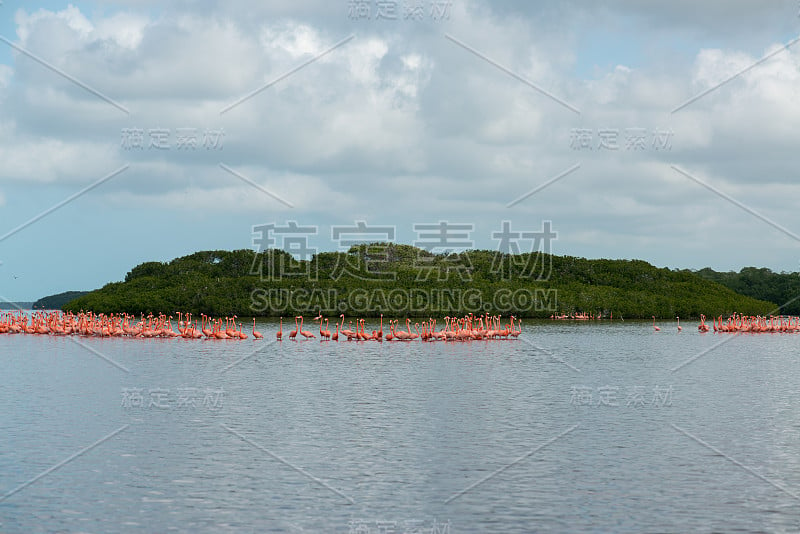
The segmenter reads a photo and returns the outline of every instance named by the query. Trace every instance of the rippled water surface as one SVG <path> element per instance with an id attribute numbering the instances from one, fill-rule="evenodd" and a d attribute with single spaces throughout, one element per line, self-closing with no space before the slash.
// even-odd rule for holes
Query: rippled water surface
<path id="1" fill-rule="evenodd" d="M 266 341 L 211 341 L 64 338 L 26 335 L 0 335 L 0 532 L 272 531 L 283 532 L 582 532 L 797 531 L 800 527 L 800 334 L 700 335 L 690 323 L 680 335 L 671 325 L 656 333 L 645 323 L 559 324 L 527 324 L 520 340 L 464 343 L 273 341 L 276 324 L 260 323 Z"/>

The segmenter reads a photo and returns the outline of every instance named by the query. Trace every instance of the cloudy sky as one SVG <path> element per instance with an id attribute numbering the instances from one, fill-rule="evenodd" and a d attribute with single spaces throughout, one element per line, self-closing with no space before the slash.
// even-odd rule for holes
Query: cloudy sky
<path id="1" fill-rule="evenodd" d="M 3 2 L 0 15 L 0 296 L 25 301 L 65 290 L 93 289 L 120 279 L 140 261 L 164 261 L 199 250 L 253 248 L 254 226 L 274 224 L 278 231 L 267 234 L 280 249 L 306 239 L 308 250 L 339 250 L 345 238 L 391 238 L 398 243 L 437 245 L 423 225 L 447 223 L 446 246 L 497 249 L 504 220 L 512 231 L 538 232 L 547 220 L 558 237 L 550 244 L 553 253 L 596 258 L 640 258 L 662 267 L 735 270 L 752 265 L 783 271 L 800 271 L 800 42 L 800 4 L 795 0 L 769 2 L 732 0 L 641 2 L 632 0 L 528 2 L 468 0 L 275 0 L 270 2 L 154 1 Z M 332 232 L 364 220 L 372 233 Z M 294 220 L 304 233 L 279 233 Z M 534 240 L 519 239 L 520 250 L 530 250 Z"/>

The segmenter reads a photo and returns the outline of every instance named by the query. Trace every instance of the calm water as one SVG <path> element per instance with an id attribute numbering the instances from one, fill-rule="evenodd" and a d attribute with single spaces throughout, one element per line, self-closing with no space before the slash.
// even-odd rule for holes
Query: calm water
<path id="1" fill-rule="evenodd" d="M 525 340 L 463 343 L 270 342 L 276 325 L 261 323 L 267 342 L 105 339 L 0 336 L 0 532 L 270 531 L 283 532 L 582 532 L 797 531 L 800 527 L 800 335 L 700 335 L 689 322 L 681 335 L 671 326 L 656 334 L 647 323 L 525 325 Z M 724 340 L 729 340 L 678 370 L 673 369 Z"/>

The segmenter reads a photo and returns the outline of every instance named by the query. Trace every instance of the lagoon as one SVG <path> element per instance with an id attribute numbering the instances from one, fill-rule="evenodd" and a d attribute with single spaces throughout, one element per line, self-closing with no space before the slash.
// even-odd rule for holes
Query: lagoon
<path id="1" fill-rule="evenodd" d="M 798 369 L 800 336 L 789 334 L 701 334 L 687 321 L 681 334 L 669 323 L 656 333 L 648 322 L 580 323 L 526 322 L 519 340 L 444 343 L 273 341 L 278 323 L 263 321 L 256 325 L 267 339 L 236 341 L 60 337 L 0 334 L 0 532 L 214 532 L 237 531 L 304 532 L 578 532 L 795 531 L 800 529 L 800 376 Z"/>

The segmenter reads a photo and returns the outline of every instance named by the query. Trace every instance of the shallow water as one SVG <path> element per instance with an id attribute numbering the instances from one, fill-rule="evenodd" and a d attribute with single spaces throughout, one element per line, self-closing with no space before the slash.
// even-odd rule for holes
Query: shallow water
<path id="1" fill-rule="evenodd" d="M 23 335 L 0 335 L 0 532 L 148 532 L 155 531 L 400 532 L 795 531 L 800 529 L 800 377 L 797 371 L 800 334 L 699 334 L 689 322 L 679 335 L 671 325 L 656 334 L 648 323 L 528 323 L 520 340 L 459 343 L 273 341 L 277 324 L 261 322 L 266 341 L 214 341 L 64 338 Z"/>

